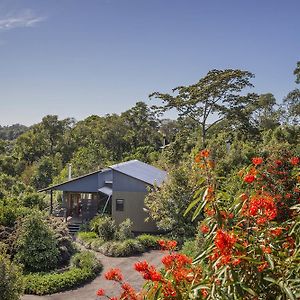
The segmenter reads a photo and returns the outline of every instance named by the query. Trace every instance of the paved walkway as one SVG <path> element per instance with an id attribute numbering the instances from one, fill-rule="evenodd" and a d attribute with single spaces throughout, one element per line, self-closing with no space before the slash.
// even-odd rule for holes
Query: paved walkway
<path id="1" fill-rule="evenodd" d="M 21 298 L 21 300 L 96 300 L 96 291 L 100 288 L 104 288 L 109 296 L 119 296 L 119 286 L 115 282 L 104 280 L 104 274 L 108 269 L 113 268 L 119 268 L 122 272 L 126 281 L 138 290 L 143 286 L 143 279 L 138 272 L 135 271 L 133 267 L 134 263 L 141 260 L 146 260 L 151 264 L 157 267 L 161 266 L 161 259 L 164 255 L 163 251 L 154 250 L 156 251 L 151 251 L 139 256 L 126 257 L 122 258 L 117 258 L 107 257 L 99 253 L 96 253 L 97 257 L 103 264 L 104 268 L 100 276 L 91 282 L 80 288 L 60 293 L 49 295 L 44 296 L 26 295 Z"/>

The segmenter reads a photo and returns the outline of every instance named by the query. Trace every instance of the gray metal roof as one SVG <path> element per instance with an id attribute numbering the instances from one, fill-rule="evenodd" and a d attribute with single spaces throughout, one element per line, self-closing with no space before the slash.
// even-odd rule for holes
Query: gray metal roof
<path id="1" fill-rule="evenodd" d="M 98 191 L 107 195 L 110 196 L 112 195 L 112 188 L 105 186 L 99 189 L 98 190 Z"/>
<path id="2" fill-rule="evenodd" d="M 133 160 L 121 163 L 110 166 L 110 168 L 114 170 L 132 177 L 142 181 L 151 185 L 158 185 L 158 186 L 165 180 L 167 176 L 167 172 L 166 172 L 155 167 L 137 160 Z"/>

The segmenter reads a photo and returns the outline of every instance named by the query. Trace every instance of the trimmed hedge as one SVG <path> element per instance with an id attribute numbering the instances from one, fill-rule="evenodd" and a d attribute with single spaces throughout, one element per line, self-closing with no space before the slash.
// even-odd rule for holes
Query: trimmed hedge
<path id="1" fill-rule="evenodd" d="M 58 292 L 64 291 L 72 288 L 77 287 L 95 278 L 99 274 L 102 269 L 102 265 L 97 259 L 94 254 L 88 251 L 84 251 L 73 256 L 71 261 L 71 265 L 70 269 L 66 271 L 61 273 L 57 272 L 49 273 L 32 273 L 24 276 L 25 286 L 25 294 L 34 294 L 39 295 L 52 294 Z"/>

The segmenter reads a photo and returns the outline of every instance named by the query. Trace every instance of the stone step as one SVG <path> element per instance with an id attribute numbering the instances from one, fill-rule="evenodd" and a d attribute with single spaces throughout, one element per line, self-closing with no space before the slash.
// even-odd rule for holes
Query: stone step
<path id="1" fill-rule="evenodd" d="M 74 224 L 68 224 L 68 227 L 70 234 L 74 234 L 73 235 L 77 233 L 79 231 L 80 227 L 81 224 L 79 222 L 78 224 L 76 223 Z"/>

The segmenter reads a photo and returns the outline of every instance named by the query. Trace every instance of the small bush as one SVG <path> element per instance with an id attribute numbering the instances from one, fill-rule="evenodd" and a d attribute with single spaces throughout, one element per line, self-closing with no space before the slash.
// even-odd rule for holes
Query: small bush
<path id="1" fill-rule="evenodd" d="M 98 261 L 93 253 L 87 251 L 83 251 L 83 252 L 76 254 L 73 258 L 71 263 L 72 267 L 68 270 L 62 273 L 55 273 L 43 274 L 39 273 L 31 274 L 25 276 L 25 294 L 33 294 L 40 295 L 51 294 L 59 292 L 73 288 L 85 283 L 95 278 L 102 268 L 102 264 Z"/>
<path id="2" fill-rule="evenodd" d="M 142 234 L 136 238 L 145 248 L 150 250 L 151 249 L 159 249 L 158 240 L 162 238 L 158 236 L 154 236 L 149 234 Z"/>
<path id="3" fill-rule="evenodd" d="M 0 299 L 3 300 L 19 300 L 20 296 L 23 292 L 23 279 L 22 277 L 20 268 L 9 260 L 9 259 L 6 255 L 0 254 Z"/>
<path id="4" fill-rule="evenodd" d="M 91 247 L 91 243 L 95 241 L 98 237 L 98 235 L 94 232 L 78 232 L 77 237 L 78 242 L 80 243 L 88 249 L 92 248 Z"/>
<path id="5" fill-rule="evenodd" d="M 130 239 L 134 237 L 133 232 L 132 234 L 132 229 L 133 223 L 130 219 L 126 219 L 126 220 L 119 224 L 118 229 L 116 233 L 116 239 L 121 241 L 125 241 L 126 239 Z"/>
<path id="6" fill-rule="evenodd" d="M 121 241 L 110 241 L 105 243 L 100 247 L 99 251 L 103 254 L 107 256 L 120 257 L 124 257 L 131 256 L 137 254 L 142 253 L 145 251 L 145 247 L 138 241 L 134 239 L 127 239 L 129 240 Z"/>
<path id="7" fill-rule="evenodd" d="M 97 259 L 94 253 L 87 251 L 83 251 L 83 252 L 75 254 L 71 260 L 71 266 L 83 269 L 87 268 L 88 269 L 94 272 L 96 272 L 100 271 L 101 268 Z"/>
<path id="8" fill-rule="evenodd" d="M 111 217 L 107 216 L 97 216 L 91 220 L 90 225 L 91 230 L 97 233 L 101 239 L 105 240 L 106 241 L 112 240 L 115 236 L 116 232 L 116 226 L 115 222 Z"/>

